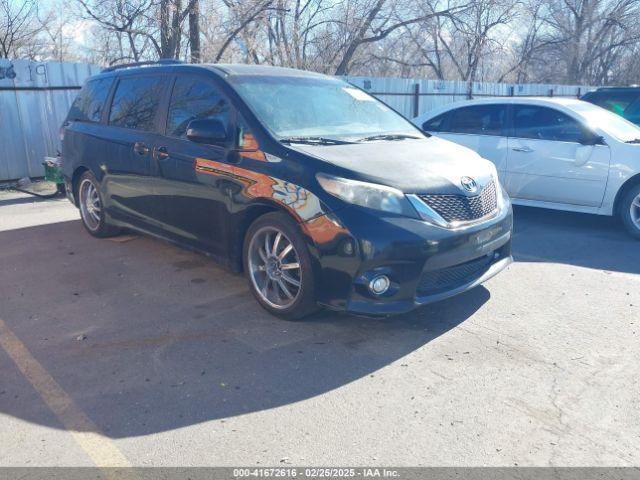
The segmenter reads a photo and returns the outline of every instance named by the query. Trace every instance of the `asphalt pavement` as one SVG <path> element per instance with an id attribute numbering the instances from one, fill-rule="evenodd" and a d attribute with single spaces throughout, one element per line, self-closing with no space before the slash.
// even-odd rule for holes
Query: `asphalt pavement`
<path id="1" fill-rule="evenodd" d="M 288 465 L 501 466 L 637 466 L 640 462 L 640 243 L 629 238 L 613 219 L 518 207 L 515 212 L 514 263 L 507 271 L 470 292 L 399 317 L 371 319 L 324 312 L 302 322 L 284 322 L 265 313 L 253 299 L 242 276 L 227 272 L 208 258 L 144 236 L 129 234 L 99 241 L 84 232 L 76 209 L 63 199 L 42 201 L 20 194 L 0 193 L 0 440 L 0 466 L 187 466 Z"/>

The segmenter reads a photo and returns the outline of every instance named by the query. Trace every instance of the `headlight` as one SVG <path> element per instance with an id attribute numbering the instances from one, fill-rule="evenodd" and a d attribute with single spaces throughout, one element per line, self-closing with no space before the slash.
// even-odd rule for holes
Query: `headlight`
<path id="1" fill-rule="evenodd" d="M 320 173 L 316 175 L 317 180 L 326 192 L 346 202 L 372 209 L 395 213 L 417 218 L 417 214 L 404 195 L 401 191 L 391 187 L 375 184 L 342 178 Z"/>

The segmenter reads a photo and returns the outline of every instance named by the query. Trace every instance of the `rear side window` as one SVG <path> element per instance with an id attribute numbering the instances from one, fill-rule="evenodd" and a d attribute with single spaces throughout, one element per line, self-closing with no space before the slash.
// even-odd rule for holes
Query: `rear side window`
<path id="1" fill-rule="evenodd" d="M 584 130 L 579 122 L 557 110 L 545 107 L 522 105 L 516 105 L 514 108 L 514 132 L 516 137 L 544 140 L 571 142 L 580 142 L 584 134 Z"/>
<path id="2" fill-rule="evenodd" d="M 162 77 L 132 77 L 121 79 L 116 88 L 109 116 L 109 124 L 137 130 L 152 131 L 154 126 L 154 120 L 162 97 Z"/>
<path id="3" fill-rule="evenodd" d="M 196 78 L 184 77 L 178 77 L 174 85 L 167 120 L 167 135 L 180 138 L 186 138 L 186 132 L 189 122 L 198 119 L 218 119 L 226 126 L 229 120 L 229 106 L 216 87 L 210 83 Z"/>
<path id="4" fill-rule="evenodd" d="M 113 80 L 112 78 L 105 78 L 101 79 L 91 80 L 85 84 L 78 94 L 71 107 L 67 119 L 70 121 L 75 121 L 92 122 L 96 123 L 101 121 L 103 109 Z"/>
<path id="5" fill-rule="evenodd" d="M 422 128 L 424 131 L 431 132 L 438 132 L 443 131 L 445 116 L 446 118 L 446 113 L 435 117 L 423 123 Z"/>
<path id="6" fill-rule="evenodd" d="M 506 115 L 506 106 L 502 105 L 479 105 L 475 106 L 465 107 L 451 111 L 447 128 L 450 133 L 456 133 L 499 136 L 504 135 L 504 131 Z"/>

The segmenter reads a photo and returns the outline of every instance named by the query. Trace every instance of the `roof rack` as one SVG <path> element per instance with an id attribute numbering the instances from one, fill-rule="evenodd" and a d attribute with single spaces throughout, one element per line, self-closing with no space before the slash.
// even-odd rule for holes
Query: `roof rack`
<path id="1" fill-rule="evenodd" d="M 125 68 L 130 68 L 142 66 L 159 65 L 163 65 L 180 64 L 185 63 L 181 61 L 176 59 L 160 59 L 155 61 L 146 61 L 130 63 L 115 65 L 104 68 L 101 71 L 101 73 L 105 73 Z"/>

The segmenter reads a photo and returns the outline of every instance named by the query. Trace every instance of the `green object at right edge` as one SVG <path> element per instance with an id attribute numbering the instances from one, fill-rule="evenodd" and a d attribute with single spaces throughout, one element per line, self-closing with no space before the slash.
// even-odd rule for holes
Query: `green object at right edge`
<path id="1" fill-rule="evenodd" d="M 45 173 L 45 180 L 58 184 L 64 184 L 64 181 L 60 165 L 49 161 L 43 162 Z"/>

